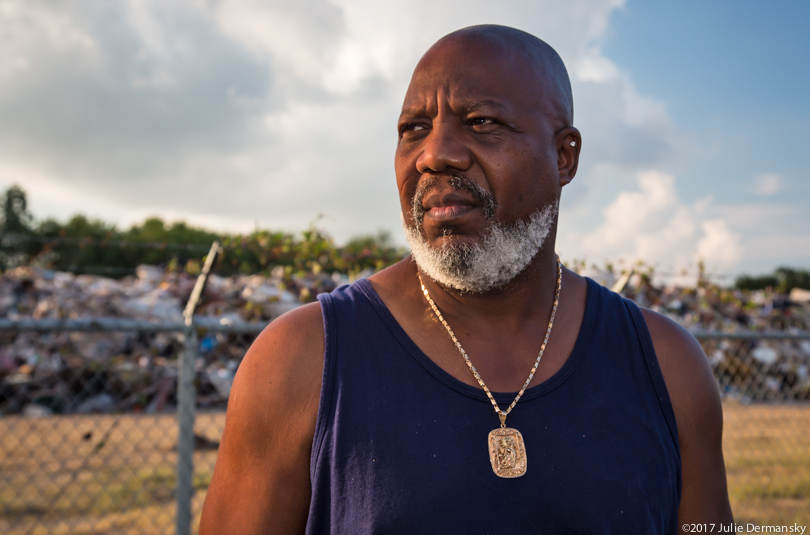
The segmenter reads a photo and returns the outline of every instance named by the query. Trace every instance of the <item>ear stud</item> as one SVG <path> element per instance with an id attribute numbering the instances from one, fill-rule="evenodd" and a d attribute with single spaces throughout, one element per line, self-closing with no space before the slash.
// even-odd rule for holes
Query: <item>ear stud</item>
<path id="1" fill-rule="evenodd" d="M 576 141 L 573 140 L 569 142 L 569 144 L 571 147 L 575 147 L 576 145 Z"/>

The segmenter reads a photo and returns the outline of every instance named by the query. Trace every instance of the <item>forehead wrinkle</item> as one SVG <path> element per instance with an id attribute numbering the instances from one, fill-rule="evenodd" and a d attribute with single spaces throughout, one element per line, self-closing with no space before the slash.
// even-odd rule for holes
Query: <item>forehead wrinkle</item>
<path id="1" fill-rule="evenodd" d="M 573 125 L 573 102 L 569 77 L 562 59 L 550 45 L 535 36 L 514 28 L 495 25 L 480 25 L 461 29 L 445 36 L 432 46 L 426 55 L 433 49 L 448 44 L 467 51 L 476 46 L 483 46 L 498 50 L 507 61 L 516 61 L 522 64 L 522 68 L 528 70 L 537 83 L 537 97 L 548 113 L 548 117 L 563 126 Z"/>
<path id="2" fill-rule="evenodd" d="M 467 87 L 434 92 L 428 89 L 422 91 L 423 95 L 415 100 L 423 102 L 411 104 L 407 103 L 403 106 L 400 116 L 436 116 L 440 108 L 445 108 L 444 103 L 447 103 L 450 113 L 456 115 L 463 115 L 482 110 L 486 110 L 503 113 L 511 111 L 513 107 L 509 102 L 498 98 L 488 97 L 478 98 L 474 96 L 458 95 L 459 92 L 471 92 Z"/>
<path id="3" fill-rule="evenodd" d="M 447 92 L 446 88 L 440 86 L 435 89 L 431 88 L 420 88 L 415 94 L 411 94 L 414 83 L 413 80 L 406 95 L 406 100 L 403 105 L 401 116 L 409 115 L 414 116 L 435 116 L 438 112 L 438 104 L 442 99 L 441 94 Z"/>
<path id="4" fill-rule="evenodd" d="M 520 124 L 533 119 L 538 115 L 554 121 L 565 116 L 565 106 L 561 106 L 555 92 L 547 90 L 548 84 L 538 73 L 543 72 L 520 51 L 506 49 L 496 68 L 507 68 L 501 75 L 511 77 L 517 72 L 528 73 L 537 80 L 532 90 L 516 89 L 511 86 L 494 86 L 486 81 L 476 82 L 475 71 L 480 70 L 483 76 L 491 73 L 491 67 L 484 64 L 469 64 L 465 72 L 451 68 L 443 71 L 437 76 L 435 70 L 446 68 L 443 64 L 426 66 L 422 62 L 417 66 L 400 117 L 425 117 L 433 119 L 441 115 L 463 117 L 480 110 L 491 113 L 512 123 L 520 117 Z"/>

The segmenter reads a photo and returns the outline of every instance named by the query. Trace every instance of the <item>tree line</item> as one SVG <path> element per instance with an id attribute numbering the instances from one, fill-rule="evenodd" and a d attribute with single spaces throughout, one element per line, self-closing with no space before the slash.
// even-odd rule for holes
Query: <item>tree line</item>
<path id="1" fill-rule="evenodd" d="M 178 222 L 168 223 L 156 216 L 122 231 L 116 225 L 77 214 L 64 223 L 51 219 L 36 222 L 29 209 L 26 193 L 18 186 L 12 186 L 4 192 L 0 226 L 0 269 L 4 270 L 22 265 L 31 265 L 77 273 L 102 273 L 112 276 L 123 276 L 132 273 L 138 264 L 160 265 L 170 270 L 198 271 L 204 256 L 215 239 L 224 247 L 216 266 L 216 272 L 222 275 L 262 273 L 281 265 L 287 274 L 331 272 L 336 271 L 353 275 L 368 269 L 377 271 L 403 258 L 408 251 L 392 244 L 390 235 L 382 231 L 376 234 L 355 237 L 342 246 L 337 246 L 327 233 L 313 226 L 299 233 L 257 230 L 249 234 L 220 233 Z M 786 293 L 795 287 L 810 289 L 810 270 L 779 266 L 773 273 L 764 275 L 742 275 L 736 278 L 735 287 L 747 290 L 771 288 Z"/>
<path id="2" fill-rule="evenodd" d="M 337 246 L 325 232 L 313 226 L 299 233 L 283 232 L 259 229 L 249 234 L 220 233 L 189 225 L 182 221 L 169 223 L 158 217 L 151 217 L 126 229 L 118 229 L 116 225 L 79 214 L 73 216 L 65 224 L 52 218 L 37 222 L 30 211 L 25 191 L 18 186 L 11 186 L 4 194 L 0 225 L 0 269 L 5 270 L 23 265 L 33 265 L 44 268 L 77 273 L 100 273 L 120 277 L 134 272 L 134 268 L 141 264 L 159 265 L 171 270 L 185 270 L 195 274 L 214 240 L 218 240 L 223 248 L 216 265 L 216 273 L 222 275 L 262 273 L 281 265 L 287 274 L 302 273 L 340 272 L 352 275 L 368 269 L 379 270 L 403 258 L 408 251 L 391 243 L 390 235 L 383 231 L 370 235 L 355 237 L 342 246 Z"/>

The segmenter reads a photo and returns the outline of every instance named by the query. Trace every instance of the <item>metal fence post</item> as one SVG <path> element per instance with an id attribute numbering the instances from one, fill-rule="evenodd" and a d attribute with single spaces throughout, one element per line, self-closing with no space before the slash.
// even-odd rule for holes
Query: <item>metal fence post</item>
<path id="1" fill-rule="evenodd" d="M 176 517 L 176 534 L 181 535 L 190 535 L 191 529 L 191 501 L 193 493 L 193 478 L 194 418 L 195 391 L 194 384 L 197 338 L 195 329 L 190 327 L 185 330 L 184 343 L 178 375 L 178 400 L 177 413 L 178 421 L 177 474 L 176 497 L 177 504 Z"/>
<path id="2" fill-rule="evenodd" d="M 220 245 L 215 241 L 212 245 L 183 314 L 185 321 L 184 346 L 179 364 L 178 385 L 178 404 L 177 408 L 178 426 L 178 444 L 176 498 L 177 505 L 176 520 L 176 535 L 191 535 L 191 504 L 193 493 L 193 462 L 194 440 L 195 396 L 194 378 L 198 349 L 197 331 L 194 326 L 193 313 L 200 298 L 208 275 Z"/>

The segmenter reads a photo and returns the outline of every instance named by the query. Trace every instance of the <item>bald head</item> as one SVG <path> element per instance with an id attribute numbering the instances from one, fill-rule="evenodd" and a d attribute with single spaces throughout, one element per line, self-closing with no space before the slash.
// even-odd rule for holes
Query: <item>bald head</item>
<path id="1" fill-rule="evenodd" d="M 478 25 L 461 29 L 446 35 L 434 44 L 423 56 L 423 60 L 438 49 L 447 46 L 473 46 L 470 53 L 478 47 L 494 49 L 507 56 L 512 56 L 519 64 L 529 67 L 528 75 L 534 76 L 538 92 L 549 106 L 549 112 L 553 113 L 562 126 L 571 126 L 573 122 L 573 101 L 570 81 L 563 61 L 554 49 L 544 41 L 524 31 L 502 25 Z"/>

